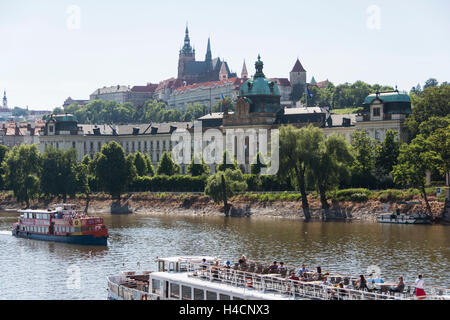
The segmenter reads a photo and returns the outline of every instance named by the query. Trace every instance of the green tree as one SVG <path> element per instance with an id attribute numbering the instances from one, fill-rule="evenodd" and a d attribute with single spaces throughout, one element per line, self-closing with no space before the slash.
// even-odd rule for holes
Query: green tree
<path id="1" fill-rule="evenodd" d="M 216 204 L 223 202 L 225 215 L 228 216 L 229 212 L 229 208 L 228 199 L 237 193 L 245 191 L 247 188 L 247 184 L 241 171 L 237 169 L 235 170 L 229 169 L 224 170 L 226 171 L 220 171 L 208 177 L 206 184 L 205 190 L 205 194 L 211 197 Z"/>
<path id="2" fill-rule="evenodd" d="M 251 174 L 258 175 L 261 173 L 262 168 L 264 168 L 268 166 L 267 162 L 263 155 L 259 152 L 258 152 L 253 162 L 250 166 L 250 170 Z"/>
<path id="3" fill-rule="evenodd" d="M 5 173 L 4 165 L 3 162 L 7 155 L 7 154 L 10 150 L 7 146 L 3 145 L 0 145 L 0 190 L 4 190 L 5 188 L 5 183 L 3 178 Z"/>
<path id="4" fill-rule="evenodd" d="M 217 165 L 217 171 L 224 171 L 227 169 L 235 170 L 239 169 L 236 159 L 232 158 L 228 151 L 226 149 L 223 153 L 222 157 L 222 161 Z"/>
<path id="5" fill-rule="evenodd" d="M 120 201 L 121 194 L 125 192 L 133 178 L 134 177 L 129 175 L 131 170 L 129 161 L 126 160 L 123 148 L 118 143 L 114 141 L 103 146 L 100 152 L 95 155 L 93 167 L 95 168 L 96 178 L 97 176 L 100 186 L 114 198 Z"/>
<path id="6" fill-rule="evenodd" d="M 306 189 L 306 172 L 313 158 L 313 154 L 318 148 L 320 142 L 323 136 L 321 129 L 312 126 L 304 127 L 300 129 L 296 129 L 292 125 L 280 127 L 280 168 L 278 174 L 280 179 L 290 181 L 291 185 L 301 192 L 302 198 L 302 206 L 306 221 L 311 218 L 309 208 Z"/>
<path id="7" fill-rule="evenodd" d="M 138 176 L 146 176 L 148 175 L 148 171 L 147 162 L 143 154 L 139 152 L 137 152 L 134 157 L 134 165 L 136 168 L 136 172 Z"/>
<path id="8" fill-rule="evenodd" d="M 148 154 L 144 154 L 144 158 L 146 162 L 148 172 L 147 173 L 148 176 L 153 176 L 155 173 L 150 156 Z"/>
<path id="9" fill-rule="evenodd" d="M 14 195 L 18 202 L 25 202 L 28 209 L 30 204 L 30 200 L 34 199 L 39 193 L 39 180 L 38 178 L 40 166 L 40 156 L 36 145 L 21 145 L 19 146 L 15 146 L 6 156 L 4 163 L 5 172 L 4 177 L 8 188 L 13 191 Z"/>
<path id="10" fill-rule="evenodd" d="M 446 182 L 448 183 L 450 179 L 450 124 L 445 128 L 440 128 L 433 132 L 428 139 L 431 143 L 432 149 L 436 153 L 438 157 L 437 168 L 440 172 L 440 173 L 446 177 Z"/>
<path id="11" fill-rule="evenodd" d="M 169 152 L 164 152 L 160 161 L 158 164 L 156 171 L 157 175 L 164 175 L 171 176 L 179 173 L 180 169 L 180 166 L 174 162 Z"/>
<path id="12" fill-rule="evenodd" d="M 326 193 L 331 189 L 337 187 L 341 181 L 349 176 L 349 168 L 353 159 L 350 149 L 350 146 L 342 135 L 332 135 L 326 139 L 322 134 L 317 150 L 313 151 L 312 158 L 308 165 L 308 173 L 313 181 L 316 188 L 319 193 L 322 207 L 325 211 L 329 209 Z"/>
<path id="13" fill-rule="evenodd" d="M 375 164 L 376 170 L 379 175 L 383 175 L 387 176 L 391 173 L 393 168 L 397 163 L 400 147 L 400 143 L 397 132 L 393 130 L 386 130 L 386 136 L 380 147 L 376 149 L 377 151 L 375 159 Z"/>
<path id="14" fill-rule="evenodd" d="M 187 169 L 188 173 L 189 173 L 193 176 L 200 176 L 209 174 L 210 170 L 203 157 L 199 155 L 195 155 L 192 159 Z M 201 162 L 199 163 L 194 163 L 196 162 Z"/>
<path id="15" fill-rule="evenodd" d="M 401 185 L 413 187 L 419 189 L 425 201 L 428 215 L 431 215 L 431 208 L 427 196 L 425 188 L 426 178 L 426 172 L 433 169 L 439 161 L 439 157 L 435 151 L 433 151 L 433 146 L 431 142 L 419 134 L 410 144 L 403 144 L 400 148 L 400 152 L 398 160 L 398 164 L 394 166 L 393 171 L 394 181 Z"/>
<path id="16" fill-rule="evenodd" d="M 225 108 L 229 109 L 228 110 L 228 112 L 233 112 L 236 110 L 236 106 L 235 104 L 230 97 L 226 96 L 224 100 L 225 100 L 225 102 L 222 100 L 218 101 L 214 106 L 213 105 L 212 112 L 224 112 Z"/>
<path id="17" fill-rule="evenodd" d="M 352 172 L 352 185 L 354 186 L 372 188 L 376 185 L 375 177 L 373 175 L 375 168 L 375 159 L 377 147 L 377 142 L 372 138 L 367 135 L 365 131 L 361 130 L 356 130 L 352 135 L 352 146 L 354 159 L 351 170 Z"/>

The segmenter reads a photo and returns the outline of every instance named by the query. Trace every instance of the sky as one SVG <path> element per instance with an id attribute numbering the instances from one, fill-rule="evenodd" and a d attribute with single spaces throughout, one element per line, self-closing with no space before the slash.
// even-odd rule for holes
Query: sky
<path id="1" fill-rule="evenodd" d="M 301 0 L 217 1 L 130 0 L 126 1 L 38 0 L 0 0 L 0 91 L 6 90 L 9 108 L 17 106 L 49 110 L 61 106 L 66 98 L 85 99 L 98 88 L 115 85 L 144 85 L 149 82 L 154 83 L 177 76 L 178 54 L 183 42 L 186 23 L 189 27 L 191 43 L 195 47 L 197 60 L 204 60 L 208 37 L 211 37 L 212 56 L 224 59 L 239 76 L 245 59 L 249 74 L 254 74 L 254 63 L 259 53 L 264 64 L 264 72 L 267 77 L 287 77 L 298 57 L 307 72 L 308 82 L 312 76 L 318 81 L 328 80 L 336 84 L 361 80 L 369 83 L 395 86 L 406 91 L 432 77 L 441 82 L 450 80 L 450 18 L 450 0 L 399 0 L 391 1 L 377 0 L 305 1 Z"/>

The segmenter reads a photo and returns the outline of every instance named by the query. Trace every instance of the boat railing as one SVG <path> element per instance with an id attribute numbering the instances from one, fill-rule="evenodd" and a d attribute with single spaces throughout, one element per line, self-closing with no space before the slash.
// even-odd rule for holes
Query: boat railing
<path id="1" fill-rule="evenodd" d="M 119 297 L 125 300 L 158 300 L 160 297 L 156 294 L 150 293 L 140 290 L 128 287 L 125 285 L 127 277 L 123 276 L 113 276 L 108 278 L 108 285 L 109 291 L 117 297 Z"/>
<path id="2" fill-rule="evenodd" d="M 236 287 L 241 287 L 262 292 L 269 292 L 294 298 L 302 298 L 326 300 L 411 300 L 416 299 L 412 291 L 408 290 L 401 293 L 389 293 L 388 291 L 374 290 L 376 284 L 369 284 L 372 286 L 366 291 L 357 289 L 352 283 L 357 277 L 352 276 L 344 277 L 350 279 L 350 285 L 344 288 L 337 287 L 332 285 L 325 285 L 320 281 L 303 281 L 293 280 L 283 277 L 279 274 L 261 274 L 217 266 L 204 265 L 198 264 L 189 264 L 189 276 L 201 279 L 207 281 L 224 283 Z M 432 287 L 427 291 L 427 299 L 449 299 L 449 289 Z"/>

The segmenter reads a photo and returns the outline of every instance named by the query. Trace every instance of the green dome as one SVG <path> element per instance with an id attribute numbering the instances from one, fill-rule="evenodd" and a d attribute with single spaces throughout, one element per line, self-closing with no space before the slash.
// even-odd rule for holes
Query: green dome
<path id="1" fill-rule="evenodd" d="M 52 117 L 55 121 L 60 122 L 78 122 L 77 117 L 71 114 L 61 114 L 57 115 L 53 115 Z"/>
<path id="2" fill-rule="evenodd" d="M 271 96 L 281 96 L 279 89 L 276 83 L 271 80 L 266 78 L 262 71 L 263 67 L 263 63 L 260 59 L 260 56 L 258 56 L 258 60 L 255 64 L 256 72 L 253 79 L 248 80 L 242 84 L 239 91 L 239 95 L 243 97 L 250 96 L 260 95 Z"/>
<path id="3" fill-rule="evenodd" d="M 402 102 L 410 103 L 411 102 L 410 98 L 408 94 L 402 94 L 398 92 L 389 92 L 387 93 L 379 93 L 378 95 L 378 99 L 380 99 L 383 103 Z M 377 99 L 377 94 L 371 94 L 365 98 L 364 104 L 371 104 L 376 97 Z"/>

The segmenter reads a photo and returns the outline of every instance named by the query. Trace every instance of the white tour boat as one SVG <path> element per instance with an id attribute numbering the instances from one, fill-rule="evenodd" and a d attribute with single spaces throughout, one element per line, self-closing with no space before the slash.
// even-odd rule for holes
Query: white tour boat
<path id="1" fill-rule="evenodd" d="M 249 261 L 243 267 L 236 263 L 229 268 L 225 267 L 226 260 L 213 257 L 195 256 L 179 256 L 166 258 L 157 258 L 158 271 L 128 272 L 122 272 L 118 275 L 108 277 L 108 299 L 113 300 L 400 300 L 415 299 L 413 285 L 407 283 L 403 293 L 388 293 L 388 283 L 384 284 L 373 283 L 368 279 L 369 291 L 357 290 L 354 284 L 358 277 L 339 274 L 325 273 L 330 283 L 326 285 L 319 281 L 298 281 L 287 278 L 287 274 L 294 270 L 288 267 L 286 271 L 271 275 L 267 264 Z M 450 289 L 426 287 L 427 299 L 450 299 Z M 339 287 L 338 283 L 345 283 L 345 287 Z"/>

